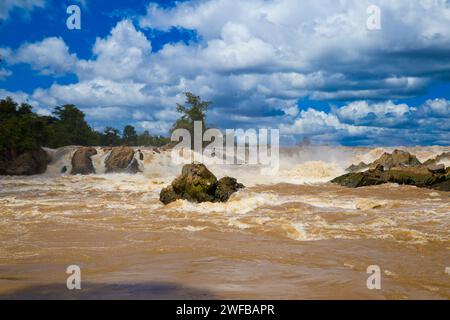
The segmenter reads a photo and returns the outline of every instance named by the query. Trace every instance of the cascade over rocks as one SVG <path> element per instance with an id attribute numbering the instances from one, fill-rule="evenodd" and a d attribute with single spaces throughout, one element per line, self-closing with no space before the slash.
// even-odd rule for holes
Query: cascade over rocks
<path id="1" fill-rule="evenodd" d="M 111 152 L 105 161 L 106 173 L 135 173 L 139 172 L 139 165 L 138 161 L 134 157 L 135 151 L 130 147 L 126 147 L 116 147 L 112 148 Z"/>
<path id="2" fill-rule="evenodd" d="M 30 175 L 41 174 L 45 172 L 50 159 L 46 152 L 41 148 L 30 150 L 23 152 L 18 152 L 14 150 L 6 150 L 0 151 L 0 175 Z"/>
<path id="3" fill-rule="evenodd" d="M 97 154 L 97 149 L 90 147 L 80 147 L 74 154 L 71 161 L 72 165 L 71 175 L 81 174 L 82 175 L 95 174 L 95 169 L 93 165 L 91 157 Z"/>

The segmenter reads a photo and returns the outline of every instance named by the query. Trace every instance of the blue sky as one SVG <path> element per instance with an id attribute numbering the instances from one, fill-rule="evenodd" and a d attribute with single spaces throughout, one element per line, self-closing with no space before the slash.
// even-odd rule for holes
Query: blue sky
<path id="1" fill-rule="evenodd" d="M 360 1 L 236 0 L 154 1 L 133 0 L 125 1 L 74 0 L 70 1 L 33 0 L 4 0 L 0 5 L 0 54 L 3 59 L 0 69 L 0 98 L 8 96 L 32 104 L 37 112 L 48 115 L 56 104 L 74 103 L 84 111 L 90 124 L 99 131 L 108 126 L 122 127 L 131 123 L 140 131 L 145 130 L 164 135 L 178 115 L 175 111 L 175 104 L 183 101 L 183 91 L 191 91 L 214 103 L 207 116 L 210 124 L 220 128 L 280 128 L 283 143 L 295 143 L 305 138 L 317 143 L 356 145 L 450 145 L 450 1 L 417 0 L 413 1 Z M 69 30 L 66 26 L 66 7 L 75 3 L 81 7 L 81 30 Z M 366 9 L 372 3 L 380 8 L 381 26 L 380 30 L 369 30 L 365 24 L 369 16 Z"/>

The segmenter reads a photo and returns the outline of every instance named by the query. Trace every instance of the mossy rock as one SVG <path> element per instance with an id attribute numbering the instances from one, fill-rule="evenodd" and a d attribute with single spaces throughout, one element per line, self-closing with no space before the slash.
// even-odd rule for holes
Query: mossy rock
<path id="1" fill-rule="evenodd" d="M 168 204 L 179 199 L 178 195 L 174 192 L 172 185 L 170 185 L 167 187 L 162 189 L 160 193 L 160 201 L 165 204 Z"/>
<path id="2" fill-rule="evenodd" d="M 173 181 L 171 185 L 161 190 L 160 197 L 160 201 L 166 204 L 181 199 L 199 203 L 204 202 L 226 202 L 232 194 L 245 186 L 239 183 L 238 184 L 236 178 L 227 177 L 223 178 L 218 181 L 214 174 L 209 171 L 204 164 L 197 163 L 185 165 L 182 170 L 182 174 Z"/>
<path id="3" fill-rule="evenodd" d="M 231 177 L 224 177 L 219 180 L 215 191 L 215 197 L 217 201 L 225 202 L 228 201 L 231 195 L 239 190 L 239 189 L 244 188 L 244 184 L 238 183 L 236 179 Z"/>
<path id="4" fill-rule="evenodd" d="M 188 164 L 183 167 L 181 176 L 177 177 L 172 183 L 172 186 L 175 193 L 179 194 L 182 198 L 192 202 L 201 202 L 214 201 L 214 194 L 217 182 L 217 178 L 202 164 Z"/>

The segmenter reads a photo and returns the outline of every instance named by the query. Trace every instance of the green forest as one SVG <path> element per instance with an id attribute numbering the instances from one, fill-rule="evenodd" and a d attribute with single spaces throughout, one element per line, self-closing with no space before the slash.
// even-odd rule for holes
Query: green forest
<path id="1" fill-rule="evenodd" d="M 57 148 L 70 145 L 93 146 L 162 146 L 170 143 L 170 138 L 158 135 L 151 135 L 147 130 L 139 134 L 132 125 L 126 125 L 121 131 L 112 127 L 106 127 L 101 133 L 90 127 L 85 118 L 85 114 L 73 104 L 68 104 L 55 107 L 51 116 L 41 116 L 32 111 L 32 106 L 26 103 L 19 104 L 9 97 L 0 100 L 0 150 L 15 150 L 19 152 L 44 147 Z M 201 101 L 200 97 L 186 91 L 186 107 L 177 103 L 176 110 L 183 115 L 173 124 L 171 131 L 181 127 L 193 132 L 193 121 L 201 121 L 205 124 L 206 110 L 210 103 Z"/>

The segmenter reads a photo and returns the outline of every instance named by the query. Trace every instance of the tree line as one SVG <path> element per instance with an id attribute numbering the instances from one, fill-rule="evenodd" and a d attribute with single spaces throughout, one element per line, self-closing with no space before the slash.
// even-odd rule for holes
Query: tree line
<path id="1" fill-rule="evenodd" d="M 101 132 L 96 131 L 89 126 L 85 119 L 85 114 L 74 105 L 70 104 L 56 107 L 51 116 L 42 116 L 37 114 L 32 111 L 32 106 L 26 103 L 18 104 L 9 97 L 0 100 L 0 150 L 14 150 L 19 152 L 34 149 L 43 146 L 54 148 L 70 145 L 95 146 L 118 146 L 122 145 L 133 146 L 161 146 L 170 142 L 169 138 L 158 135 L 151 135 L 148 131 L 138 134 L 133 126 L 127 124 L 121 132 L 117 128 L 107 127 Z"/>
<path id="2" fill-rule="evenodd" d="M 71 145 L 94 146 L 118 146 L 122 145 L 133 146 L 162 146 L 170 143 L 170 138 L 159 135 L 151 135 L 147 130 L 142 133 L 138 134 L 132 125 L 126 125 L 122 131 L 112 127 L 106 127 L 101 133 L 90 127 L 85 118 L 85 114 L 73 104 L 68 104 L 56 107 L 50 116 L 39 115 L 32 111 L 32 106 L 26 103 L 19 104 L 9 97 L 7 98 L 0 100 L 0 150 L 13 150 L 19 152 L 38 148 L 42 146 L 53 148 Z M 179 128 L 187 129 L 193 135 L 194 121 L 201 121 L 205 130 L 206 111 L 211 102 L 202 101 L 200 97 L 186 91 L 186 105 L 177 104 L 176 110 L 183 115 L 172 125 L 171 132 Z"/>

